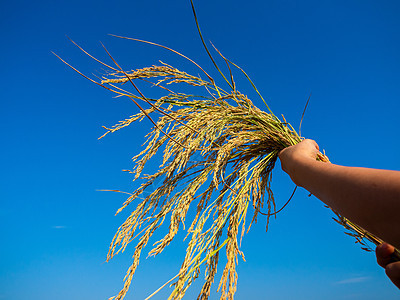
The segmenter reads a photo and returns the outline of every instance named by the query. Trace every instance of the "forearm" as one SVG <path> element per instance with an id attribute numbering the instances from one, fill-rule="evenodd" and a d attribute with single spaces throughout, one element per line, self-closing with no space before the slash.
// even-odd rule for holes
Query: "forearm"
<path id="1" fill-rule="evenodd" d="M 386 241 L 392 244 L 397 248 L 400 248 L 400 176 L 400 172 L 393 171 L 359 168 L 339 166 L 310 159 L 305 159 L 297 162 L 293 177 L 296 178 L 297 184 L 303 187 L 333 209 L 357 224 Z"/>
<path id="2" fill-rule="evenodd" d="M 316 142 L 312 140 L 305 140 L 296 145 L 286 148 L 279 153 L 282 168 L 298 186 L 302 186 L 313 194 L 330 207 L 348 219 L 374 234 L 393 246 L 383 243 L 376 250 L 377 260 L 380 265 L 385 268 L 386 273 L 395 285 L 400 288 L 400 262 L 392 263 L 392 256 L 394 252 L 393 245 L 400 250 L 400 172 L 362 168 L 346 167 L 324 162 L 316 161 L 320 155 L 319 148 Z"/>
<path id="3" fill-rule="evenodd" d="M 300 143 L 282 150 L 279 155 L 283 170 L 288 173 L 296 184 L 305 188 L 334 210 L 397 248 L 400 248 L 400 172 L 362 168 L 346 167 L 318 161 L 316 160 L 319 154 L 319 148 L 316 142 L 311 140 L 305 140 Z"/>

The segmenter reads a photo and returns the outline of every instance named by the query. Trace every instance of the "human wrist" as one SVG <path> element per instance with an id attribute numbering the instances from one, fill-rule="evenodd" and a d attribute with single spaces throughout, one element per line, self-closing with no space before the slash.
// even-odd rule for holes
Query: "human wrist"
<path id="1" fill-rule="evenodd" d="M 300 156 L 295 156 L 291 157 L 287 168 L 283 170 L 290 176 L 292 180 L 297 186 L 304 187 L 307 183 L 308 174 L 310 169 L 313 168 L 314 164 L 318 163 L 319 162 L 315 159 L 307 156 L 302 156 L 298 155 Z"/>
<path id="2" fill-rule="evenodd" d="M 312 170 L 321 162 L 319 162 L 314 158 L 306 156 L 302 156 L 294 159 L 293 166 L 290 176 L 295 184 L 299 186 L 300 187 L 306 188 L 309 182 L 310 173 L 312 173 Z"/>

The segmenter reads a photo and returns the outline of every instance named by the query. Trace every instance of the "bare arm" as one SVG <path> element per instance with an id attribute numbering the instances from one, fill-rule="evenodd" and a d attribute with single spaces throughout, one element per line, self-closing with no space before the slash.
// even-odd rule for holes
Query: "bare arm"
<path id="1" fill-rule="evenodd" d="M 282 150 L 279 156 L 281 160 L 282 168 L 297 185 L 305 188 L 326 204 L 341 214 L 399 249 L 400 245 L 400 172 L 392 171 L 342 166 L 316 161 L 319 149 L 315 141 L 305 140 L 297 145 Z M 376 248 L 377 263 L 384 268 L 387 275 L 394 284 L 400 289 L 400 262 L 391 262 L 391 256 L 394 252 L 393 246 L 385 243 Z"/>
<path id="2" fill-rule="evenodd" d="M 355 167 L 346 167 L 317 161 L 316 158 L 319 151 L 317 144 L 311 140 L 306 140 L 297 145 L 284 149 L 280 154 L 282 169 L 287 172 L 296 184 L 306 189 L 326 204 L 344 216 L 396 247 L 400 249 L 400 172 L 396 171 L 381 170 Z"/>

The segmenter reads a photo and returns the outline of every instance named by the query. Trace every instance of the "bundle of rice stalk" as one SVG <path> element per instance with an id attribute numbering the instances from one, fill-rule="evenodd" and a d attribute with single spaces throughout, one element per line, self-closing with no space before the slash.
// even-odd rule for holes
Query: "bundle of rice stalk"
<path id="1" fill-rule="evenodd" d="M 117 214 L 129 206 L 134 206 L 130 215 L 117 231 L 110 245 L 107 261 L 126 249 L 129 243 L 136 241 L 132 264 L 127 271 L 124 286 L 117 296 L 109 299 L 124 299 L 136 270 L 143 250 L 156 230 L 165 223 L 168 223 L 168 232 L 162 239 L 154 243 L 148 254 L 154 256 L 162 252 L 172 241 L 180 228 L 185 231 L 188 242 L 186 253 L 178 274 L 146 299 L 148 299 L 169 283 L 173 289 L 168 299 L 181 299 L 189 287 L 199 277 L 202 265 L 205 270 L 205 278 L 198 299 L 208 299 L 217 269 L 220 251 L 225 248 L 227 262 L 223 270 L 218 289 L 221 293 L 221 299 L 233 299 L 236 289 L 237 278 L 236 267 L 239 257 L 245 258 L 240 249 L 241 238 L 261 213 L 266 216 L 267 226 L 270 218 L 278 213 L 271 188 L 272 172 L 280 150 L 300 142 L 302 138 L 284 118 L 280 120 L 270 109 L 246 73 L 216 50 L 229 70 L 229 77 L 223 74 L 210 53 L 202 37 L 195 12 L 193 7 L 195 19 L 204 47 L 230 89 L 226 90 L 217 85 L 215 80 L 195 62 L 177 51 L 161 45 L 131 38 L 119 37 L 162 47 L 183 57 L 196 65 L 205 77 L 191 75 L 160 61 L 159 65 L 129 71 L 123 70 L 104 47 L 115 66 L 111 66 L 97 59 L 78 46 L 85 53 L 110 70 L 99 82 L 88 77 L 60 58 L 65 63 L 87 79 L 120 96 L 126 97 L 135 103 L 140 111 L 111 127 L 104 127 L 107 131 L 102 137 L 147 118 L 153 125 L 141 152 L 133 158 L 135 165 L 131 171 L 135 180 L 142 177 L 143 183 L 127 199 Z M 238 91 L 230 67 L 238 68 L 249 81 L 267 107 L 267 113 L 261 110 L 245 95 Z M 382 241 L 334 211 L 337 220 L 366 250 L 371 250 L 366 240 L 379 245 Z M 144 81 L 163 90 L 166 95 L 156 98 L 146 97 L 137 86 L 135 81 Z M 157 172 L 151 175 L 143 175 L 142 171 L 153 156 L 163 151 L 163 158 Z M 174 87 L 182 89 L 182 84 L 192 88 L 196 93 L 177 92 Z M 187 222 L 188 213 L 190 206 L 195 206 L 193 217 Z M 133 93 L 121 87 L 125 84 L 131 84 Z M 318 159 L 325 162 L 329 162 L 326 156 L 320 153 Z M 250 208 L 252 214 L 251 219 L 246 216 Z"/>

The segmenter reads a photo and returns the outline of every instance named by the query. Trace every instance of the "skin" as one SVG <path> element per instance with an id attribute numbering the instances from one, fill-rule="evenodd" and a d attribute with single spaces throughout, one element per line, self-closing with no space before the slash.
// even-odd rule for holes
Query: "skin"
<path id="1" fill-rule="evenodd" d="M 312 140 L 305 140 L 300 143 L 282 150 L 279 155 L 282 168 L 291 178 L 295 184 L 307 190 L 330 207 L 370 232 L 378 236 L 389 243 L 380 245 L 376 248 L 377 263 L 384 268 L 388 277 L 400 290 L 400 262 L 390 263 L 390 256 L 394 251 L 394 247 L 400 249 L 400 171 L 395 171 L 343 166 L 322 162 L 316 160 L 319 150 L 317 143 Z"/>

